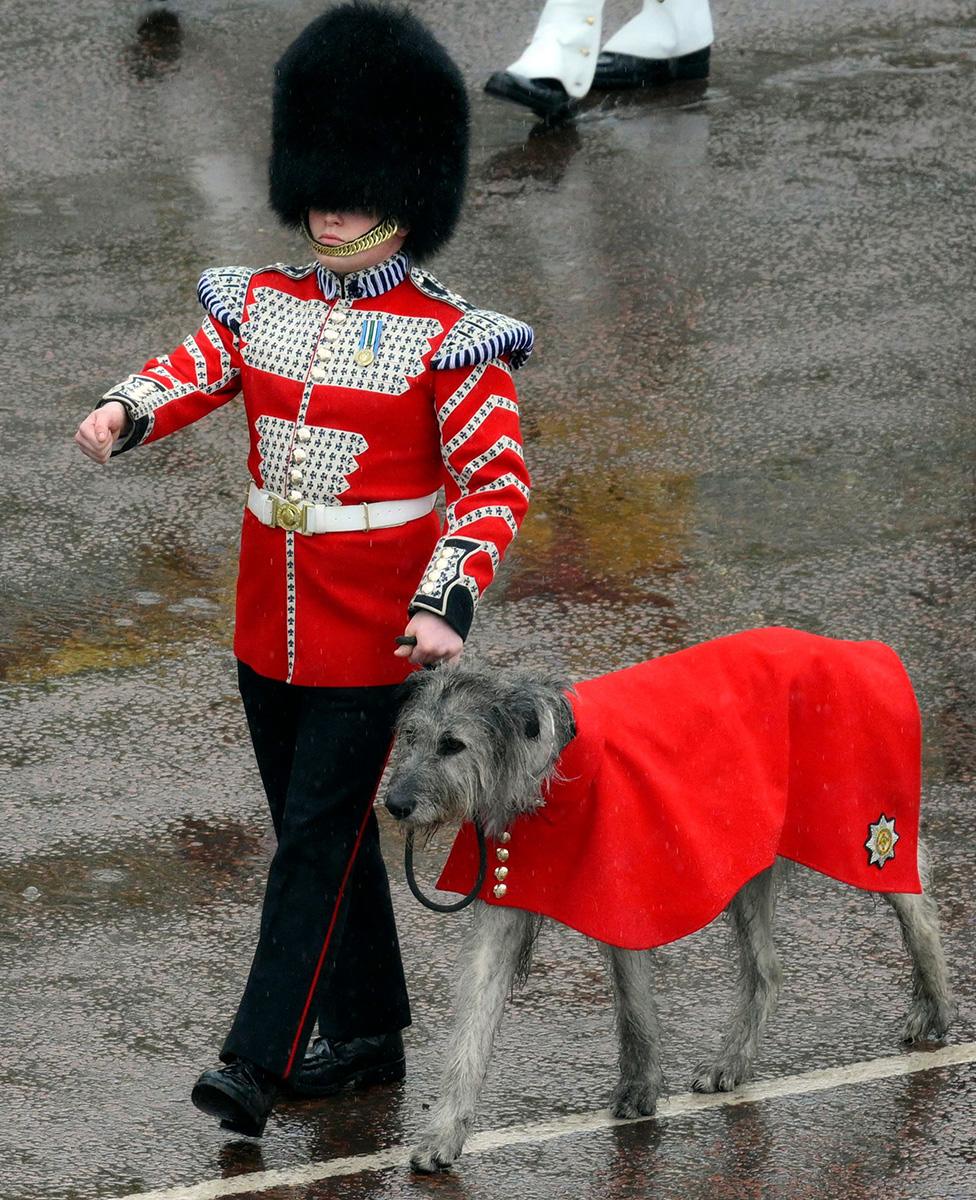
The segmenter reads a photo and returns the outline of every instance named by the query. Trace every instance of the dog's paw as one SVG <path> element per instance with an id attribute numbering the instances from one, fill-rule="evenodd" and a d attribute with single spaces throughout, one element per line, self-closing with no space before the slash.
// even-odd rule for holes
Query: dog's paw
<path id="1" fill-rule="evenodd" d="M 621 1080 L 614 1089 L 609 1102 L 609 1111 L 614 1118 L 629 1119 L 653 1115 L 661 1087 L 646 1080 Z"/>
<path id="2" fill-rule="evenodd" d="M 410 1163 L 413 1170 L 420 1173 L 431 1174 L 448 1169 L 461 1154 L 464 1137 L 463 1132 L 449 1133 L 431 1131 L 411 1152 Z"/>
<path id="3" fill-rule="evenodd" d="M 731 1092 L 748 1077 L 749 1071 L 744 1063 L 720 1061 L 712 1065 L 702 1064 L 697 1067 L 692 1083 L 692 1089 L 696 1092 L 704 1093 Z"/>
<path id="4" fill-rule="evenodd" d="M 920 999 L 913 1003 L 902 1030 L 902 1041 L 906 1043 L 929 1041 L 939 1041 L 944 1039 L 955 1016 L 954 1006 L 948 1002 L 925 1001 Z"/>
<path id="5" fill-rule="evenodd" d="M 453 1160 L 449 1158 L 442 1159 L 438 1151 L 430 1145 L 422 1144 L 413 1149 L 410 1156 L 410 1166 L 413 1171 L 423 1174 L 435 1174 L 449 1169 Z"/>

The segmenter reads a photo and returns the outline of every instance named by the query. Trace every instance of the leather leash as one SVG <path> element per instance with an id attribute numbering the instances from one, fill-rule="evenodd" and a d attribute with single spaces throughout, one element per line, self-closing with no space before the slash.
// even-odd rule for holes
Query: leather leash
<path id="1" fill-rule="evenodd" d="M 472 890 L 459 901 L 447 904 L 432 900 L 423 894 L 416 880 L 413 863 L 414 849 L 414 831 L 407 832 L 405 842 L 405 873 L 408 885 L 413 895 L 423 906 L 432 911 L 440 913 L 452 913 L 461 911 L 472 903 L 477 897 L 484 883 L 487 872 L 488 861 L 486 841 L 483 826 L 477 818 L 474 822 L 478 843 L 479 855 L 479 867 L 476 882 Z M 403 635 L 395 638 L 396 645 L 416 646 L 417 641 L 416 637 Z"/>

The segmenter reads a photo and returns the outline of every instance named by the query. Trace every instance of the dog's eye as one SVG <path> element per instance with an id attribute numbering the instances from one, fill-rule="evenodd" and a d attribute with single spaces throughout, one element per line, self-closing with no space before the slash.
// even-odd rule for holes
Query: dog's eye
<path id="1" fill-rule="evenodd" d="M 466 747 L 464 742 L 448 734 L 440 737 L 437 747 L 437 753 L 441 756 L 451 756 L 463 751 Z"/>

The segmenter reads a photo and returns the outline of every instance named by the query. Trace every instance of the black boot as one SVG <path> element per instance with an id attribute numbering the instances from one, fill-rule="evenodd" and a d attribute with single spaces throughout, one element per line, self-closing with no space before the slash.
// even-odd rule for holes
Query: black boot
<path id="1" fill-rule="evenodd" d="M 222 1128 L 251 1137 L 261 1137 L 276 1098 L 277 1082 L 275 1078 L 253 1064 L 241 1059 L 236 1059 L 227 1065 L 206 1071 L 199 1077 L 191 1093 L 191 1101 L 198 1109 L 218 1119 Z"/>
<path id="2" fill-rule="evenodd" d="M 578 102 L 570 96 L 560 81 L 553 79 L 526 79 L 504 71 L 494 73 L 485 84 L 484 90 L 493 96 L 513 101 L 526 107 L 549 124 L 557 124 L 567 120 L 574 115 L 578 108 Z"/>
<path id="3" fill-rule="evenodd" d="M 704 79 L 708 77 L 710 65 L 710 46 L 689 54 L 671 59 L 651 59 L 630 55 L 603 51 L 598 58 L 593 87 L 600 90 L 609 90 L 652 87 L 678 81 Z"/>
<path id="4" fill-rule="evenodd" d="M 290 1094 L 304 1098 L 328 1097 L 348 1086 L 353 1088 L 400 1081 L 405 1077 L 405 1058 L 401 1034 L 397 1032 L 383 1035 L 341 1041 L 320 1037 L 316 1039 L 299 1067 L 291 1074 L 285 1085 Z"/>

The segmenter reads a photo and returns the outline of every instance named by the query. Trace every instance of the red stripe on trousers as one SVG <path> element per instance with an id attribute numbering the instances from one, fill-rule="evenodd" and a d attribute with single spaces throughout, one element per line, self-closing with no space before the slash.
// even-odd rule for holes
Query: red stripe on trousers
<path id="1" fill-rule="evenodd" d="M 374 789 L 372 793 L 352 851 L 340 885 L 335 904 L 304 1007 L 282 1079 L 287 1079 L 291 1072 L 301 1038 L 301 1034 L 311 1006 L 329 945 L 332 937 L 346 886 L 354 865 L 358 852 L 392 748 L 392 743 L 386 755 Z"/>

